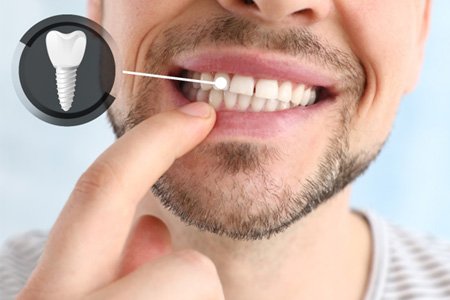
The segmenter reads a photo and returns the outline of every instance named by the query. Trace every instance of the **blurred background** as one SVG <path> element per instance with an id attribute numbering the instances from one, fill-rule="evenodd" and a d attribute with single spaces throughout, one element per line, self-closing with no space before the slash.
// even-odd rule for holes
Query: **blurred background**
<path id="1" fill-rule="evenodd" d="M 11 64 L 14 51 L 22 35 L 38 21 L 53 15 L 67 13 L 85 15 L 85 0 L 66 1 L 54 0 L 17 0 L 0 2 L 0 24 L 1 36 L 0 61 L 0 245 L 8 236 L 32 229 L 49 229 L 55 220 L 78 178 L 89 165 L 115 139 L 105 116 L 85 125 L 73 128 L 59 127 L 47 124 L 39 120 L 27 111 L 15 94 L 11 78 Z M 358 180 L 354 188 L 352 202 L 354 207 L 372 210 L 394 222 L 412 229 L 450 239 L 450 98 L 447 94 L 450 81 L 450 0 L 435 0 L 430 38 L 428 43 L 424 68 L 418 88 L 404 99 L 390 139 L 381 155 L 364 176 Z"/>

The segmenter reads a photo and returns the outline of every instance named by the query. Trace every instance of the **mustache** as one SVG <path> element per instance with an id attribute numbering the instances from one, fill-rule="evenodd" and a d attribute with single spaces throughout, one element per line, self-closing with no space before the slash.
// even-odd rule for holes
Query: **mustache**
<path id="1" fill-rule="evenodd" d="M 329 44 L 306 27 L 293 27 L 274 30 L 255 23 L 247 19 L 232 15 L 216 15 L 191 24 L 178 24 L 164 30 L 151 46 L 146 55 L 146 69 L 155 71 L 162 67 L 161 62 L 169 63 L 170 59 L 184 52 L 194 51 L 203 45 L 228 46 L 236 46 L 259 49 L 296 57 L 312 62 L 340 76 L 341 82 L 351 83 L 346 88 L 352 88 L 355 95 L 361 95 L 364 89 L 366 77 L 364 69 L 358 58 L 351 53 L 345 52 Z"/>

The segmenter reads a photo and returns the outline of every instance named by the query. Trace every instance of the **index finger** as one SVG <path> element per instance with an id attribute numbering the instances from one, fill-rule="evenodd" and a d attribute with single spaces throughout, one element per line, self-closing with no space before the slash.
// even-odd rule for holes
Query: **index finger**
<path id="1" fill-rule="evenodd" d="M 187 111 L 206 109 L 208 117 L 194 117 L 176 110 L 157 115 L 141 123 L 121 138 L 99 157 L 81 177 L 51 232 L 43 255 L 29 284 L 33 285 L 33 277 L 39 282 L 39 286 L 46 282 L 52 290 L 84 294 L 102 286 L 114 279 L 119 258 L 132 224 L 137 204 L 159 177 L 170 167 L 174 160 L 188 152 L 205 138 L 214 125 L 215 117 L 214 109 L 204 103 L 193 103 L 181 109 Z"/>

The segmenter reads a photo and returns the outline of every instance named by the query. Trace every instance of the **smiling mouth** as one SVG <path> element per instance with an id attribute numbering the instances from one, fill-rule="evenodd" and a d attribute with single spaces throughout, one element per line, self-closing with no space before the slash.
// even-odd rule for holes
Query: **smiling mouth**
<path id="1" fill-rule="evenodd" d="M 226 49 L 220 50 L 214 49 L 214 51 L 200 51 L 195 55 L 191 56 L 187 54 L 174 59 L 174 67 L 169 75 L 206 81 L 214 81 L 220 77 L 226 79 L 227 83 L 225 89 L 221 90 L 212 85 L 186 82 L 180 83 L 175 86 L 186 101 L 197 101 L 210 103 L 217 111 L 230 112 L 244 112 L 248 113 L 259 112 L 266 113 L 284 111 L 301 110 L 308 111 L 322 102 L 338 98 L 337 81 L 336 77 L 318 66 L 305 61 L 301 62 L 293 58 L 270 53 L 240 49 Z"/>
<path id="2" fill-rule="evenodd" d="M 283 81 L 272 79 L 258 78 L 237 74 L 232 74 L 220 72 L 215 73 L 207 72 L 197 72 L 186 70 L 182 70 L 181 77 L 207 81 L 214 81 L 220 77 L 226 79 L 227 83 L 225 89 L 221 90 L 209 84 L 189 83 L 181 83 L 178 87 L 186 99 L 192 102 L 196 101 L 209 103 L 218 111 L 260 112 L 272 112 L 292 109 L 295 108 L 304 108 L 330 98 L 331 95 L 325 87 L 315 86 L 285 80 Z"/>

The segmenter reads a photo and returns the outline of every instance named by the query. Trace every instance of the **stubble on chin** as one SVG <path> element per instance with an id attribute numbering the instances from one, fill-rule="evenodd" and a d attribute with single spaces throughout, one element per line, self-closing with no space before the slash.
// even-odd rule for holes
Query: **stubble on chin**
<path id="1" fill-rule="evenodd" d="M 251 22 L 231 16 L 223 17 L 214 17 L 208 22 L 204 21 L 183 27 L 177 25 L 164 31 L 154 42 L 147 55 L 146 72 L 159 73 L 172 57 L 185 51 L 192 51 L 204 43 L 254 47 L 283 52 L 321 62 L 324 68 L 336 70 L 342 75 L 341 84 L 345 86 L 346 96 L 341 98 L 342 106 L 336 113 L 337 118 L 327 145 L 314 172 L 288 186 L 282 178 L 276 178 L 271 174 L 270 164 L 285 164 L 285 157 L 280 149 L 266 145 L 247 142 L 202 143 L 190 153 L 180 159 L 157 181 L 152 190 L 166 208 L 186 223 L 206 231 L 236 239 L 252 240 L 270 237 L 286 229 L 292 224 L 305 217 L 312 211 L 344 188 L 364 171 L 382 148 L 362 153 L 350 153 L 349 142 L 351 120 L 355 113 L 357 102 L 364 90 L 365 76 L 361 66 L 355 58 L 336 49 L 325 46 L 310 32 L 304 29 L 270 33 L 262 30 Z M 115 133 L 119 137 L 144 120 L 164 110 L 164 102 L 158 98 L 159 86 L 156 80 L 142 81 L 133 94 L 130 109 L 123 118 L 110 112 L 110 119 Z"/>

